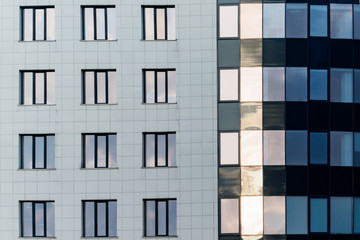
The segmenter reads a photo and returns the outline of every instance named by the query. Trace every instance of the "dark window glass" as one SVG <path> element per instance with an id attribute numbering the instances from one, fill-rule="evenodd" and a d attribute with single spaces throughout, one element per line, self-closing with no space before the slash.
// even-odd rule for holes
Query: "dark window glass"
<path id="1" fill-rule="evenodd" d="M 312 132 L 314 133 L 310 133 L 310 163 L 313 164 L 327 164 L 327 153 L 328 149 L 327 144 L 328 140 L 327 139 L 327 133 L 319 132 Z"/>
<path id="2" fill-rule="evenodd" d="M 144 133 L 144 140 L 145 150 L 144 148 L 145 156 L 144 163 L 145 167 L 161 167 L 176 166 L 176 133 Z"/>
<path id="3" fill-rule="evenodd" d="M 21 145 L 21 164 L 20 169 L 50 169 L 55 168 L 55 135 L 21 135 L 20 137 Z"/>
<path id="4" fill-rule="evenodd" d="M 328 232 L 328 227 L 327 229 L 328 224 L 327 220 L 328 220 L 327 199 L 323 198 L 312 198 L 314 199 L 310 199 L 310 232 Z"/>
<path id="5" fill-rule="evenodd" d="M 360 69 L 354 69 L 354 102 L 356 103 L 360 103 Z M 359 20 L 360 22 L 360 19 Z"/>
<path id="6" fill-rule="evenodd" d="M 303 67 L 290 67 L 286 68 L 286 101 L 307 101 L 307 68 Z"/>
<path id="7" fill-rule="evenodd" d="M 51 40 L 55 40 L 55 9 L 52 5 L 48 7 L 21 7 L 22 19 L 22 32 L 21 41 L 28 41 Z"/>
<path id="8" fill-rule="evenodd" d="M 20 104 L 24 105 L 43 104 L 55 104 L 55 71 L 21 71 L 21 91 Z"/>
<path id="9" fill-rule="evenodd" d="M 359 197 L 355 197 L 357 198 L 354 198 L 354 210 L 353 208 L 354 214 L 354 232 L 355 234 L 359 234 L 360 232 L 360 199 Z"/>
<path id="10" fill-rule="evenodd" d="M 355 4 L 353 5 L 354 11 L 354 38 L 356 39 L 360 39 L 360 6 L 359 4 Z"/>
<path id="11" fill-rule="evenodd" d="M 355 132 L 354 135 L 354 166 L 355 166 L 359 167 L 360 165 L 360 134 L 359 132 Z"/>
<path id="12" fill-rule="evenodd" d="M 328 35 L 327 28 L 328 30 L 327 23 L 328 23 L 327 18 L 327 13 L 328 9 L 327 5 L 310 5 L 310 36 L 317 37 L 327 37 Z"/>
<path id="13" fill-rule="evenodd" d="M 175 25 L 175 7 L 173 6 L 152 7 L 142 6 L 143 12 L 143 40 L 175 40 L 176 36 Z"/>
<path id="14" fill-rule="evenodd" d="M 83 237 L 117 237 L 117 201 L 113 200 L 107 200 L 89 201 L 85 200 L 87 201 L 83 201 Z"/>
<path id="15" fill-rule="evenodd" d="M 116 134 L 83 134 L 83 168 L 112 168 L 116 167 L 117 146 L 116 141 Z"/>
<path id="16" fill-rule="evenodd" d="M 117 102 L 116 97 L 117 99 L 116 88 L 117 90 L 116 77 L 116 71 L 112 70 L 83 70 L 83 101 L 82 99 L 83 104 L 113 104 Z"/>
<path id="17" fill-rule="evenodd" d="M 328 74 L 326 69 L 311 69 L 310 72 L 310 100 L 327 100 L 327 95 L 328 87 L 327 89 L 328 81 Z"/>
<path id="18" fill-rule="evenodd" d="M 175 74 L 175 70 L 144 70 L 144 103 L 176 103 L 176 87 Z"/>
<path id="19" fill-rule="evenodd" d="M 88 6 L 82 6 L 82 25 L 83 29 L 82 40 L 116 40 L 116 19 L 115 6 L 98 7 Z"/>
<path id="20" fill-rule="evenodd" d="M 175 236 L 177 227 L 177 219 L 176 200 L 170 199 L 158 199 L 156 200 L 144 200 L 145 212 L 145 236 Z"/>
<path id="21" fill-rule="evenodd" d="M 21 216 L 21 237 L 55 237 L 55 226 L 54 205 L 54 201 L 37 201 L 35 202 L 26 201 L 20 202 Z"/>

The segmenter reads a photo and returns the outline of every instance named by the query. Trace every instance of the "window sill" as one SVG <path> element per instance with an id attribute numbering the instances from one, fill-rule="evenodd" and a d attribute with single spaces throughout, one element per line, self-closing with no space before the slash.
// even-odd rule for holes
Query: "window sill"
<path id="1" fill-rule="evenodd" d="M 140 41 L 147 42 L 175 42 L 179 39 L 165 40 L 152 40 L 140 39 Z"/>
<path id="2" fill-rule="evenodd" d="M 81 103 L 80 106 L 101 106 L 114 105 L 118 105 L 118 103 L 105 103 L 91 104 L 85 104 Z"/>
<path id="3" fill-rule="evenodd" d="M 111 167 L 113 168 L 80 168 L 80 170 L 117 170 L 120 168 L 116 167 Z"/>
<path id="4" fill-rule="evenodd" d="M 176 235 L 174 236 L 142 236 L 142 238 L 178 238 L 178 236 Z"/>
<path id="5" fill-rule="evenodd" d="M 118 40 L 117 39 L 113 40 L 103 40 L 105 39 L 99 40 L 82 40 L 84 39 L 80 40 L 80 42 L 117 42 Z"/>
<path id="6" fill-rule="evenodd" d="M 178 103 L 177 102 L 173 103 L 146 103 L 142 102 L 141 104 L 144 105 L 177 105 Z"/>
<path id="7" fill-rule="evenodd" d="M 56 239 L 56 237 L 19 237 L 19 239 L 26 239 L 30 238 L 35 239 Z"/>
<path id="8" fill-rule="evenodd" d="M 116 236 L 114 237 L 115 236 L 108 237 L 105 236 L 101 237 L 81 237 L 81 239 L 95 239 L 99 238 L 106 239 L 118 239 L 120 238 Z"/>
<path id="9" fill-rule="evenodd" d="M 48 168 L 44 169 L 16 169 L 19 171 L 54 171 L 57 169 L 55 168 Z"/>
<path id="10" fill-rule="evenodd" d="M 30 41 L 20 40 L 18 42 L 24 43 L 33 42 L 56 42 L 56 40 L 34 40 Z"/>
<path id="11" fill-rule="evenodd" d="M 19 107 L 24 107 L 37 106 L 35 107 L 40 106 L 56 106 L 56 104 L 34 104 L 28 105 L 22 104 L 18 104 Z"/>
<path id="12" fill-rule="evenodd" d="M 141 169 L 169 169 L 174 168 L 175 169 L 179 167 L 177 166 L 168 166 L 164 167 L 141 167 Z"/>

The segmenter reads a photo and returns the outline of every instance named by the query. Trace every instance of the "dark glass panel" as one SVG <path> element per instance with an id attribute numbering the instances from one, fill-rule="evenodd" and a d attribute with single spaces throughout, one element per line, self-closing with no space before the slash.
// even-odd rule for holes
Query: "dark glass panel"
<path id="1" fill-rule="evenodd" d="M 308 168 L 303 166 L 290 166 L 292 167 L 287 166 L 286 169 L 286 185 L 287 195 L 298 196 L 306 196 L 308 193 Z"/>
<path id="2" fill-rule="evenodd" d="M 263 105 L 263 129 L 268 130 L 276 130 L 285 129 L 285 103 L 273 102 L 264 102 Z"/>
<path id="3" fill-rule="evenodd" d="M 263 168 L 263 185 L 264 189 L 263 190 L 264 196 L 278 196 L 285 195 L 286 187 L 286 172 L 285 167 L 281 167 L 265 166 Z"/>
<path id="4" fill-rule="evenodd" d="M 308 180 L 309 186 L 309 194 L 312 195 L 328 195 L 329 193 L 329 168 L 324 166 L 311 166 L 313 167 L 309 167 L 309 182 Z"/>
<path id="5" fill-rule="evenodd" d="M 286 50 L 285 46 L 286 44 L 285 39 L 263 39 L 263 66 L 285 66 Z"/>
<path id="6" fill-rule="evenodd" d="M 297 130 L 303 130 L 307 129 L 307 123 L 308 107 L 308 103 L 304 102 L 286 102 L 286 129 Z"/>

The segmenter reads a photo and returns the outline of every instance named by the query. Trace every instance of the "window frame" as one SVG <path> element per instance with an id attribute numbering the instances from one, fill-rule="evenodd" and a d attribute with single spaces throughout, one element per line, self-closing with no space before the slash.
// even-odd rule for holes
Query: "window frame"
<path id="1" fill-rule="evenodd" d="M 217 32 L 217 39 L 239 39 L 240 37 L 241 31 L 240 33 L 241 27 L 240 28 L 241 22 L 241 16 L 240 11 L 241 5 L 237 4 L 229 3 L 225 3 L 223 4 L 219 4 L 217 8 L 217 27 L 218 25 Z M 237 26 L 237 36 L 233 36 L 229 37 L 227 36 L 225 37 L 221 36 L 220 31 L 220 16 L 221 18 L 220 9 L 222 7 L 237 7 L 237 22 L 236 20 Z"/>
<path id="2" fill-rule="evenodd" d="M 235 233 L 237 236 L 240 232 L 241 226 L 240 221 L 241 223 L 240 210 L 241 208 L 240 203 L 240 197 L 236 197 L 232 196 L 229 197 L 227 196 L 223 197 L 220 197 L 218 203 L 219 214 L 218 219 L 219 231 L 219 235 L 223 236 L 230 235 L 234 235 Z M 237 200 L 238 210 L 240 211 L 235 212 L 237 215 L 238 219 L 238 231 L 233 233 L 224 233 L 222 227 L 222 206 L 222 200 Z"/>
<path id="3" fill-rule="evenodd" d="M 142 69 L 143 79 L 143 103 L 146 104 L 174 104 L 172 103 L 174 102 L 169 102 L 169 72 L 174 72 L 175 76 L 175 80 L 174 78 L 175 84 L 175 93 L 176 91 L 176 69 L 174 68 L 165 68 L 163 69 Z M 146 88 L 147 84 L 146 73 L 148 72 L 154 72 L 154 102 L 147 102 L 147 93 Z M 165 74 L 165 102 L 158 102 L 157 96 L 158 90 L 158 86 L 157 81 L 159 72 L 164 72 Z M 175 94 L 175 99 L 176 99 L 176 95 Z M 175 101 L 174 103 L 176 103 L 176 100 Z"/>
<path id="4" fill-rule="evenodd" d="M 176 167 L 176 151 L 175 154 L 175 165 L 173 166 L 169 166 L 169 142 L 168 135 L 170 134 L 174 134 L 175 136 L 175 152 L 176 150 L 176 132 L 172 131 L 173 132 L 144 132 L 143 135 L 143 167 L 146 168 L 161 168 Z M 154 138 L 154 156 L 155 166 L 147 166 L 146 163 L 146 146 L 147 148 L 146 137 L 148 135 L 155 135 Z M 164 135 L 166 136 L 165 145 L 166 157 L 165 162 L 166 162 L 165 166 L 158 165 L 158 136 L 160 135 Z"/>
<path id="5" fill-rule="evenodd" d="M 144 237 L 163 237 L 167 236 L 171 237 L 175 237 L 178 235 L 169 235 L 169 227 L 170 223 L 169 218 L 169 201 L 175 201 L 176 207 L 176 213 L 175 222 L 177 226 L 177 216 L 178 218 L 177 209 L 177 199 L 175 198 L 154 198 L 152 199 L 143 199 L 144 213 L 143 211 L 144 217 L 143 216 L 144 222 Z M 147 210 L 146 203 L 151 201 L 155 202 L 155 214 L 154 218 L 155 226 L 155 235 L 153 236 L 148 236 L 147 233 L 147 223 L 146 225 L 147 219 Z M 159 235 L 158 232 L 158 210 L 157 212 L 159 202 L 165 202 L 166 204 L 166 235 Z M 177 233 L 177 229 L 176 227 L 176 231 Z"/>
<path id="6" fill-rule="evenodd" d="M 174 8 L 175 12 L 175 20 L 176 18 L 176 6 L 174 5 L 141 5 L 142 17 L 142 40 L 149 41 L 172 41 L 176 40 L 176 22 L 175 25 L 175 39 L 168 39 L 168 21 L 167 16 L 168 8 Z M 146 39 L 146 23 L 145 10 L 146 8 L 150 8 L 154 9 L 154 39 Z M 156 10 L 159 9 L 164 9 L 164 17 L 165 23 L 164 27 L 165 31 L 165 38 L 163 39 L 157 39 L 157 17 Z"/>
<path id="7" fill-rule="evenodd" d="M 88 238 L 107 237 L 117 237 L 118 233 L 116 236 L 109 236 L 109 202 L 115 202 L 116 204 L 116 213 L 117 211 L 117 207 L 118 207 L 117 203 L 117 199 L 111 199 L 107 200 L 82 200 L 82 237 L 84 238 Z M 85 207 L 87 202 L 91 202 L 94 203 L 94 236 L 86 236 L 86 211 Z M 106 236 L 99 236 L 97 233 L 98 231 L 97 206 L 100 203 L 105 203 L 106 205 L 106 213 L 105 211 L 106 217 L 105 227 L 106 231 Z M 117 232 L 117 228 L 116 231 Z"/>
<path id="8" fill-rule="evenodd" d="M 113 103 L 109 103 L 109 72 L 114 72 L 115 74 L 117 73 L 116 69 L 83 69 L 81 70 L 82 78 L 82 82 L 81 80 L 82 86 L 82 104 L 89 105 L 115 104 L 118 102 Z M 94 96 L 93 94 L 94 99 L 94 103 L 86 103 L 86 75 L 87 72 L 92 72 L 94 75 Z M 98 83 L 97 81 L 98 77 L 98 73 L 105 73 L 105 102 L 98 102 Z M 116 86 L 114 87 L 117 87 L 117 82 L 115 78 Z M 117 100 L 117 95 L 116 98 Z"/>
<path id="9" fill-rule="evenodd" d="M 47 168 L 48 163 L 47 154 L 48 150 L 47 149 L 47 136 L 54 136 L 54 143 L 55 141 L 55 134 L 20 134 L 20 169 L 25 170 L 36 169 L 34 170 L 43 169 L 55 169 L 53 168 Z M 28 136 L 32 137 L 32 168 L 24 168 L 24 136 Z M 40 137 L 44 139 L 44 167 L 42 168 L 37 168 L 36 165 L 36 138 L 40 138 Z M 56 158 L 56 154 L 54 157 L 54 162 Z M 55 147 L 56 149 L 56 144 Z M 55 153 L 55 148 L 54 151 Z"/>
<path id="10" fill-rule="evenodd" d="M 20 24 L 21 28 L 20 29 L 20 41 L 28 42 L 35 41 L 55 41 L 55 37 L 54 35 L 54 39 L 48 40 L 47 37 L 47 9 L 52 8 L 53 8 L 55 12 L 55 5 L 46 5 L 42 6 L 20 6 L 20 15 L 21 13 Z M 36 14 L 34 14 L 36 9 L 40 9 L 44 10 L 44 39 L 42 40 L 36 40 Z M 25 40 L 25 34 L 24 36 L 25 30 L 25 23 L 24 10 L 26 9 L 31 9 L 33 10 L 33 14 L 32 27 L 33 25 L 32 34 L 32 40 Z M 54 12 L 54 17 L 56 18 L 55 14 Z"/>
<path id="11" fill-rule="evenodd" d="M 33 201 L 29 200 L 21 200 L 23 201 L 19 201 L 20 207 L 20 237 L 26 238 L 30 237 L 51 238 L 55 238 L 55 233 L 54 231 L 54 236 L 48 236 L 47 229 L 47 218 L 48 220 L 47 211 L 47 203 L 53 203 L 55 209 L 55 201 L 53 200 L 43 200 L 45 201 L 37 200 Z M 32 236 L 24 236 L 24 219 L 23 215 L 24 211 L 24 203 L 31 203 L 32 205 Z M 35 204 L 43 204 L 44 214 L 43 221 L 44 229 L 44 235 L 42 236 L 37 236 L 35 231 L 36 223 L 35 208 Z M 54 225 L 55 223 L 55 217 L 54 219 Z"/>
<path id="12" fill-rule="evenodd" d="M 116 136 L 116 141 L 117 139 L 117 133 L 113 132 L 111 133 L 82 133 L 82 168 L 85 169 L 105 169 L 118 168 L 116 167 L 110 167 L 110 163 L 109 140 L 109 136 L 112 135 Z M 94 167 L 92 168 L 86 167 L 86 136 L 90 135 L 88 136 L 94 136 Z M 98 167 L 98 147 L 97 149 L 98 143 L 98 137 L 103 137 L 105 136 L 106 138 L 106 163 L 105 167 Z M 116 142 L 116 151 L 117 149 L 117 140 Z M 116 159 L 117 161 L 117 157 L 116 155 Z"/>

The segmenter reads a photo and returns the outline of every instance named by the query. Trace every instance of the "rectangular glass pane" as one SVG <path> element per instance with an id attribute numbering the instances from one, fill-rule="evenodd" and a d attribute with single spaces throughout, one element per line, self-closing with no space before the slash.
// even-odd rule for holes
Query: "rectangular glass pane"
<path id="1" fill-rule="evenodd" d="M 275 196 L 270 197 L 265 195 L 264 200 L 264 234 L 285 234 L 285 197 L 283 196 Z"/>
<path id="2" fill-rule="evenodd" d="M 241 225 L 241 233 L 244 235 L 258 235 L 263 234 L 263 197 L 261 196 L 251 196 L 249 197 L 241 197 L 241 221 L 240 219 Z"/>
<path id="3" fill-rule="evenodd" d="M 285 4 L 282 3 L 266 4 L 267 3 L 263 4 L 263 38 L 284 38 L 285 36 Z"/>
<path id="4" fill-rule="evenodd" d="M 154 31 L 155 33 L 154 26 L 155 26 L 154 19 L 154 9 L 152 8 L 146 8 L 144 9 L 145 19 L 145 39 L 148 40 L 154 40 Z"/>
<path id="5" fill-rule="evenodd" d="M 98 72 L 97 75 L 97 89 L 96 87 L 97 93 L 97 103 L 106 103 L 106 73 L 104 72 Z"/>
<path id="6" fill-rule="evenodd" d="M 327 5 L 310 5 L 310 36 L 317 37 L 327 37 L 328 33 L 327 32 L 328 27 L 327 22 L 327 13 L 328 9 Z"/>
<path id="7" fill-rule="evenodd" d="M 285 131 L 276 130 L 273 131 L 264 131 L 264 165 L 285 165 Z"/>
<path id="8" fill-rule="evenodd" d="M 240 4 L 240 37 L 242 39 L 249 39 L 262 38 L 262 4 L 257 3 L 255 4 Z"/>
<path id="9" fill-rule="evenodd" d="M 146 206 L 146 236 L 155 236 L 155 225 L 156 227 L 155 220 L 155 214 L 156 216 L 155 209 L 155 201 L 147 201 L 145 202 Z"/>
<path id="10" fill-rule="evenodd" d="M 107 8 L 107 31 L 108 31 L 107 35 L 107 39 L 110 40 L 116 40 L 116 13 L 115 8 Z"/>
<path id="11" fill-rule="evenodd" d="M 360 69 L 354 69 L 354 102 L 356 103 L 360 103 Z M 360 19 L 359 20 L 360 22 Z"/>
<path id="12" fill-rule="evenodd" d="M 360 133 L 358 132 L 354 132 L 354 166 L 360 167 L 358 166 L 360 166 Z"/>
<path id="13" fill-rule="evenodd" d="M 176 134 L 168 134 L 168 166 L 176 166 Z"/>
<path id="14" fill-rule="evenodd" d="M 284 101 L 285 99 L 285 69 L 282 67 L 271 68 L 265 67 L 263 69 L 263 93 L 264 101 Z"/>
<path id="15" fill-rule="evenodd" d="M 33 103 L 33 73 L 31 72 L 24 72 L 23 75 L 23 95 L 24 93 L 23 100 L 23 104 L 26 105 L 32 105 Z"/>
<path id="16" fill-rule="evenodd" d="M 25 169 L 32 169 L 33 167 L 33 162 L 32 164 L 33 156 L 33 137 L 31 136 L 23 136 L 22 149 L 22 160 L 23 160 L 22 164 L 22 168 Z"/>
<path id="17" fill-rule="evenodd" d="M 23 202 L 22 205 L 22 236 L 27 237 L 32 237 L 33 235 L 33 214 L 32 203 L 30 202 Z"/>
<path id="18" fill-rule="evenodd" d="M 55 168 L 55 136 L 53 135 L 49 135 L 51 136 L 46 136 L 46 154 L 47 168 Z"/>
<path id="19" fill-rule="evenodd" d="M 35 103 L 38 104 L 44 104 L 45 102 L 44 96 L 45 90 L 44 74 L 46 73 L 35 73 Z"/>
<path id="20" fill-rule="evenodd" d="M 323 69 L 314 69 L 310 70 L 310 100 L 327 100 L 327 79 L 328 77 L 327 70 Z"/>
<path id="21" fill-rule="evenodd" d="M 106 220 L 107 222 L 106 215 L 106 203 L 104 202 L 100 202 L 98 203 L 97 204 L 97 236 L 106 236 Z"/>
<path id="22" fill-rule="evenodd" d="M 166 36 L 165 29 L 165 9 L 156 9 L 156 39 L 162 39 L 164 40 Z"/>
<path id="23" fill-rule="evenodd" d="M 166 72 L 157 72 L 157 102 L 162 103 L 166 102 Z"/>
<path id="24" fill-rule="evenodd" d="M 167 235 L 167 221 L 166 217 L 167 213 L 167 205 L 165 201 L 159 201 L 157 204 L 157 233 L 160 237 L 161 236 Z"/>
<path id="25" fill-rule="evenodd" d="M 35 36 L 35 40 L 45 40 L 45 30 L 44 13 L 44 9 L 35 9 L 35 30 L 36 28 Z"/>
<path id="26" fill-rule="evenodd" d="M 108 144 L 109 160 L 109 167 L 111 168 L 115 168 L 117 165 L 117 135 L 113 134 L 109 134 L 111 135 L 108 135 Z"/>
<path id="27" fill-rule="evenodd" d="M 35 137 L 35 168 L 45 168 L 45 137 Z"/>
<path id="28" fill-rule="evenodd" d="M 115 201 L 109 201 L 108 204 L 108 228 L 109 236 L 112 237 L 117 236 L 117 202 Z"/>
<path id="29" fill-rule="evenodd" d="M 168 213 L 169 217 L 168 222 L 169 236 L 175 236 L 177 231 L 176 232 L 177 226 L 177 211 L 176 200 L 169 200 L 168 203 Z"/>
<path id="30" fill-rule="evenodd" d="M 359 234 L 360 232 L 360 199 L 359 197 L 355 197 L 354 200 L 354 232 L 355 234 Z"/>
<path id="31" fill-rule="evenodd" d="M 46 75 L 47 93 L 46 91 L 47 99 L 47 104 L 55 104 L 55 72 L 47 72 Z"/>
<path id="32" fill-rule="evenodd" d="M 360 4 L 355 4 L 353 5 L 354 11 L 354 39 L 360 39 Z"/>
<path id="33" fill-rule="evenodd" d="M 310 133 L 310 163 L 313 164 L 327 164 L 327 133 Z"/>
<path id="34" fill-rule="evenodd" d="M 307 144 L 307 131 L 286 131 L 286 165 L 302 165 L 306 166 L 307 164 L 307 151 L 308 153 Z"/>
<path id="35" fill-rule="evenodd" d="M 83 22 L 85 29 L 84 28 L 85 33 L 85 40 L 94 40 L 94 9 L 92 8 L 84 8 L 84 13 L 85 15 L 84 20 L 84 24 Z"/>
<path id="36" fill-rule="evenodd" d="M 146 97 L 145 99 L 146 103 L 155 103 L 155 72 L 153 71 L 146 71 L 145 74 L 146 93 Z"/>
<path id="37" fill-rule="evenodd" d="M 353 70 L 351 69 L 331 69 L 330 72 L 330 98 L 331 102 L 352 102 L 353 100 Z"/>
<path id="38" fill-rule="evenodd" d="M 222 132 L 224 133 L 220 133 L 220 164 L 222 165 L 235 164 L 239 164 L 239 134 L 236 132 Z"/>
<path id="39" fill-rule="evenodd" d="M 260 67 L 256 67 L 246 68 L 244 67 L 240 69 L 240 80 L 241 84 L 240 88 L 241 92 L 240 95 L 240 99 L 242 102 L 253 101 L 262 101 L 262 68 Z"/>
<path id="40" fill-rule="evenodd" d="M 221 232 L 222 234 L 233 233 L 239 233 L 239 199 L 221 199 Z"/>
<path id="41" fill-rule="evenodd" d="M 240 150 L 241 154 L 241 164 L 242 166 L 251 165 L 262 165 L 263 161 L 262 160 L 262 131 L 241 131 L 241 146 Z"/>
<path id="42" fill-rule="evenodd" d="M 97 40 L 101 39 L 105 39 L 106 34 L 105 31 L 105 9 L 101 8 L 96 8 L 96 38 Z"/>
<path id="43" fill-rule="evenodd" d="M 97 136 L 97 167 L 106 167 L 107 159 L 107 141 L 106 143 L 107 136 Z"/>
<path id="44" fill-rule="evenodd" d="M 307 101 L 307 68 L 305 67 L 290 67 L 286 68 L 286 101 Z"/>
<path id="45" fill-rule="evenodd" d="M 239 99 L 238 96 L 238 90 L 239 86 L 238 79 L 238 69 L 224 69 L 220 70 L 220 101 L 236 101 Z"/>
<path id="46" fill-rule="evenodd" d="M 327 199 L 315 198 L 310 200 L 310 232 L 326 232 L 328 231 L 327 226 L 327 218 L 328 220 L 327 214 L 328 216 L 327 209 Z"/>
<path id="47" fill-rule="evenodd" d="M 350 197 L 331 197 L 330 202 L 330 230 L 331 234 L 351 234 L 352 232 L 352 198 Z"/>
<path id="48" fill-rule="evenodd" d="M 176 71 L 169 71 L 167 72 L 168 76 L 168 103 L 176 103 Z"/>
<path id="49" fill-rule="evenodd" d="M 244 196 L 249 196 L 262 195 L 263 193 L 263 171 L 262 167 L 241 167 L 241 195 Z"/>
<path id="50" fill-rule="evenodd" d="M 167 39 L 170 40 L 175 40 L 176 38 L 176 27 L 175 20 L 176 22 L 175 12 L 175 8 L 167 8 L 167 35 L 168 33 Z"/>
<path id="51" fill-rule="evenodd" d="M 54 237 L 55 235 L 55 206 L 54 202 L 47 202 L 46 205 L 46 233 L 47 237 Z"/>
<path id="52" fill-rule="evenodd" d="M 95 217 L 94 215 L 95 211 L 94 202 L 85 202 L 85 217 L 84 221 L 85 229 L 85 237 L 94 237 L 95 235 Z"/>
<path id="53" fill-rule="evenodd" d="M 116 71 L 109 71 L 108 74 L 108 103 L 112 104 L 117 103 L 117 88 L 116 75 Z"/>
<path id="54" fill-rule="evenodd" d="M 240 126 L 242 130 L 257 130 L 262 129 L 263 119 L 263 112 L 262 103 L 260 102 L 256 103 L 240 103 L 240 115 L 241 117 L 240 122 Z"/>
<path id="55" fill-rule="evenodd" d="M 45 236 L 44 227 L 45 220 L 44 208 L 44 203 L 35 203 L 35 236 Z"/>
<path id="56" fill-rule="evenodd" d="M 239 23 L 238 16 L 238 6 L 220 6 L 219 9 L 219 31 L 220 37 L 238 37 L 238 21 Z"/>
<path id="57" fill-rule="evenodd" d="M 85 104 L 93 104 L 95 103 L 94 88 L 95 83 L 94 76 L 94 72 L 85 72 Z"/>
<path id="58" fill-rule="evenodd" d="M 46 39 L 49 40 L 55 40 L 55 8 L 47 8 L 46 11 L 47 11 L 46 14 L 46 35 L 47 33 Z"/>
<path id="59" fill-rule="evenodd" d="M 157 166 L 166 166 L 166 135 L 157 135 Z"/>
<path id="60" fill-rule="evenodd" d="M 153 134 L 147 134 L 145 135 L 146 157 L 146 161 L 145 166 L 148 167 L 155 167 L 155 135 Z"/>
<path id="61" fill-rule="evenodd" d="M 352 8 L 353 4 L 335 4 L 331 3 L 330 6 L 330 37 L 332 38 L 351 39 L 353 36 L 353 21 L 352 16 L 353 12 Z"/>
<path id="62" fill-rule="evenodd" d="M 23 9 L 23 15 L 24 13 L 23 20 L 23 40 L 26 41 L 32 41 L 33 39 L 33 9 L 27 8 L 28 9 Z"/>
<path id="63" fill-rule="evenodd" d="M 85 168 L 94 168 L 95 166 L 95 136 L 93 135 L 86 135 L 84 136 L 85 140 Z"/>
<path id="64" fill-rule="evenodd" d="M 330 132 L 330 164 L 333 166 L 352 166 L 353 164 L 353 133 L 351 132 Z"/>
<path id="65" fill-rule="evenodd" d="M 307 3 L 287 3 L 286 6 L 286 37 L 289 38 L 307 38 L 307 28 L 308 22 Z"/>
<path id="66" fill-rule="evenodd" d="M 292 197 L 288 196 L 287 198 L 286 207 L 286 218 L 287 234 L 307 234 L 308 232 L 308 204 L 307 197 Z"/>

